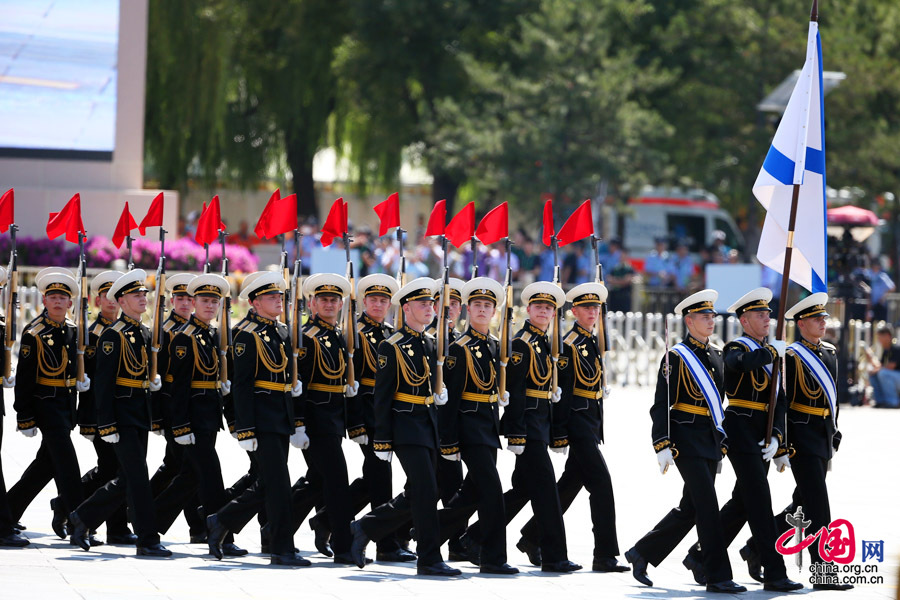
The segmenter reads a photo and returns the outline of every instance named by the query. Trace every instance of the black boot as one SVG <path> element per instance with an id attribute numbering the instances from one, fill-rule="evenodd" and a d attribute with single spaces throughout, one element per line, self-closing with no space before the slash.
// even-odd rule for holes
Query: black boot
<path id="1" fill-rule="evenodd" d="M 628 562 L 632 564 L 632 574 L 635 579 L 644 585 L 652 587 L 653 585 L 647 574 L 648 561 L 638 553 L 636 549 L 633 547 L 625 553 L 625 557 Z"/>

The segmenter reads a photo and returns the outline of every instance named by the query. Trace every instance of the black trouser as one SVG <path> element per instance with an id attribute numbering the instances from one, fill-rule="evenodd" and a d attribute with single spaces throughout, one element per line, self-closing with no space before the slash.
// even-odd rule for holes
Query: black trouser
<path id="1" fill-rule="evenodd" d="M 725 546 L 730 546 L 745 525 L 749 521 L 752 537 L 762 543 L 754 546 L 760 556 L 765 572 L 766 579 L 772 581 L 786 577 L 786 568 L 783 558 L 775 549 L 775 544 L 778 534 L 771 508 L 772 504 L 767 476 L 770 463 L 763 460 L 759 454 L 750 454 L 728 453 L 731 462 L 737 478 L 731 497 L 720 510 L 720 518 Z M 689 549 L 689 555 L 702 561 L 699 541 Z"/>
<path id="2" fill-rule="evenodd" d="M 257 432 L 256 437 L 258 445 L 255 458 L 258 480 L 242 494 L 224 506 L 217 514 L 219 520 L 230 532 L 239 532 L 247 522 L 265 506 L 267 521 L 270 554 L 289 554 L 293 552 L 292 525 L 290 497 L 291 488 L 287 462 L 289 446 L 289 436 L 284 434 Z"/>
<path id="3" fill-rule="evenodd" d="M 331 544 L 333 551 L 338 554 L 347 553 L 350 549 L 351 536 L 349 526 L 353 516 L 351 512 L 347 468 L 341 446 L 342 438 L 338 436 L 315 436 L 310 438 L 310 443 L 305 455 L 310 464 L 322 477 L 323 483 L 322 488 L 325 505 L 324 509 L 332 533 Z"/>
<path id="4" fill-rule="evenodd" d="M 792 497 L 792 504 L 774 518 L 774 522 L 777 535 L 783 534 L 787 530 L 792 528 L 785 520 L 786 515 L 793 514 L 798 506 L 802 506 L 804 520 L 810 521 L 810 526 L 806 528 L 806 535 L 816 534 L 823 526 L 830 526 L 831 520 L 830 506 L 826 484 L 827 466 L 828 460 L 812 455 L 803 455 L 798 452 L 795 456 L 790 459 L 791 468 L 796 484 Z M 812 562 L 817 563 L 823 562 L 818 552 L 818 541 L 808 547 Z M 753 544 L 755 549 L 759 549 L 761 545 L 754 537 Z"/>
<path id="5" fill-rule="evenodd" d="M 437 455 L 435 450 L 427 447 L 402 445 L 394 447 L 394 452 L 407 476 L 407 482 L 403 493 L 364 516 L 359 521 L 364 532 L 368 538 L 377 541 L 392 535 L 411 518 L 416 529 L 418 565 L 427 566 L 443 561 L 440 552 L 439 525 L 437 513 L 438 494 L 435 463 Z"/>
<path id="6" fill-rule="evenodd" d="M 118 462 L 113 444 L 102 441 L 100 435 L 95 435 L 92 441 L 93 446 L 97 455 L 97 466 L 84 474 L 81 479 L 84 498 L 88 498 L 98 489 L 117 476 L 118 468 Z M 118 509 L 114 510 L 106 519 L 106 529 L 107 535 L 125 535 L 130 533 L 127 522 L 125 502 L 123 502 Z"/>
<path id="7" fill-rule="evenodd" d="M 503 489 L 496 466 L 497 449 L 486 445 L 463 445 L 461 449 L 461 456 L 467 467 L 467 474 L 460 488 L 460 493 L 456 494 L 448 506 L 438 512 L 441 529 L 441 539 L 445 540 L 465 527 L 466 522 L 477 507 L 479 520 L 485 524 L 480 529 L 481 539 L 477 540 L 481 545 L 480 563 L 491 565 L 501 565 L 507 562 L 506 541 L 506 526 Z"/>
<path id="8" fill-rule="evenodd" d="M 53 480 L 53 468 L 48 449 L 42 440 L 35 457 L 22 474 L 20 478 L 8 491 L 7 498 L 9 508 L 13 522 L 19 522 L 26 509 L 49 482 Z"/>
<path id="9" fill-rule="evenodd" d="M 667 557 L 696 524 L 698 535 L 702 549 L 704 570 L 710 583 L 717 583 L 733 579 L 719 516 L 719 507 L 715 492 L 716 461 L 697 457 L 679 457 L 674 463 L 685 483 L 679 506 L 673 509 L 648 533 L 635 544 L 636 551 L 651 564 L 657 566 Z"/>
<path id="10" fill-rule="evenodd" d="M 113 446 L 119 465 L 118 476 L 101 487 L 76 509 L 78 515 L 89 529 L 95 529 L 126 500 L 133 525 L 138 538 L 136 546 L 143 547 L 151 546 L 160 543 L 155 520 L 155 512 L 151 492 L 146 461 L 148 431 L 130 427 L 121 427 L 118 431 L 120 438 Z"/>
<path id="11" fill-rule="evenodd" d="M 462 461 L 450 461 L 441 459 L 437 463 L 437 477 L 439 496 L 444 507 L 448 507 L 453 499 L 459 491 L 463 482 L 463 474 Z M 461 522 L 458 530 L 454 532 L 449 538 L 449 547 L 452 551 L 460 549 L 459 537 L 464 533 L 467 522 Z"/>
<path id="12" fill-rule="evenodd" d="M 610 475 L 606 464 L 598 445 L 593 439 L 569 439 L 569 455 L 563 473 L 556 484 L 563 513 L 567 511 L 583 486 L 590 495 L 589 500 L 593 530 L 594 544 L 593 559 L 614 558 L 619 554 L 617 539 L 614 492 Z M 522 537 L 534 544 L 538 544 L 538 523 L 536 518 L 532 517 L 521 530 Z"/>
<path id="13" fill-rule="evenodd" d="M 567 560 L 567 548 L 565 530 L 555 477 L 546 442 L 528 440 L 522 454 L 516 457 L 516 463 L 512 477 L 512 487 L 504 495 L 506 525 L 531 501 L 533 513 L 539 524 L 540 533 L 539 537 L 543 560 L 548 563 Z M 480 539 L 482 526 L 480 520 L 468 527 L 468 534 Z"/>
<path id="14" fill-rule="evenodd" d="M 3 475 L 2 464 L 2 452 L 0 452 L 0 536 L 6 536 L 14 533 L 13 527 L 17 521 L 13 519 L 9 507 L 5 482 Z M 3 427 L 3 418 L 2 411 L 0 411 L 0 449 L 2 449 Z M 0 402 L 2 402 L 2 397 L 0 397 Z"/>
<path id="15" fill-rule="evenodd" d="M 80 470 L 77 460 L 77 456 L 68 430 L 41 430 L 41 443 L 35 458 L 22 476 L 22 487 L 17 484 L 9 491 L 10 511 L 15 520 L 19 520 L 27 507 L 50 480 L 54 479 L 66 514 L 80 504 L 83 499 Z"/>
<path id="16" fill-rule="evenodd" d="M 158 499 L 161 494 L 177 479 L 179 474 L 185 472 L 190 473 L 190 467 L 186 465 L 185 454 L 185 446 L 178 444 L 174 439 L 169 428 L 166 427 L 164 435 L 166 440 L 166 447 L 163 461 L 150 480 L 151 489 L 154 499 Z M 191 535 L 201 535 L 206 531 L 205 520 L 198 510 L 199 500 L 196 493 L 179 504 L 179 511 L 183 509 L 184 515 Z M 162 514 L 167 515 L 175 508 L 167 504 L 175 496 L 170 494 L 169 498 L 163 498 Z M 182 478 L 175 484 L 180 488 L 187 487 L 189 480 Z M 177 492 L 179 496 L 185 492 L 181 490 Z"/>

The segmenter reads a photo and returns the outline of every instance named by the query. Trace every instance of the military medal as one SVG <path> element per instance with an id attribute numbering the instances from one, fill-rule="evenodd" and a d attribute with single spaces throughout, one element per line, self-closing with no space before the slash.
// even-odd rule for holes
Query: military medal
<path id="1" fill-rule="evenodd" d="M 49 346 L 53 346 L 54 344 L 54 343 L 53 339 L 48 337 L 47 340 L 47 345 Z"/>
<path id="2" fill-rule="evenodd" d="M 133 335 L 129 337 L 129 339 L 131 343 L 135 343 L 136 341 Z"/>
<path id="3" fill-rule="evenodd" d="M 415 354 L 414 350 L 411 348 L 410 347 L 407 351 L 407 354 L 411 357 L 413 357 Z"/>
<path id="4" fill-rule="evenodd" d="M 482 353 L 480 352 L 480 348 L 479 350 L 476 350 L 475 355 L 477 358 L 481 358 L 482 357 Z"/>
<path id="5" fill-rule="evenodd" d="M 263 338 L 265 342 L 270 342 L 270 339 L 268 335 L 266 334 L 264 334 Z"/>
<path id="6" fill-rule="evenodd" d="M 331 345 L 330 340 L 328 340 L 326 339 L 324 343 L 325 346 L 329 348 L 331 347 Z"/>

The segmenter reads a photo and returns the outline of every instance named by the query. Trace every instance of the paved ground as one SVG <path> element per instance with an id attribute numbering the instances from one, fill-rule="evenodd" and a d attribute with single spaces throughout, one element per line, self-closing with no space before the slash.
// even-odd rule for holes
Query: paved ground
<path id="1" fill-rule="evenodd" d="M 705 593 L 679 564 L 691 540 L 686 540 L 659 568 L 649 570 L 656 587 L 648 588 L 638 585 L 629 574 L 595 574 L 587 571 L 561 576 L 541 574 L 514 547 L 520 526 L 529 515 L 527 509 L 509 528 L 510 562 L 523 570 L 515 579 L 479 575 L 476 567 L 461 565 L 465 576 L 455 581 L 415 577 L 415 566 L 372 564 L 364 570 L 335 566 L 314 552 L 311 532 L 305 526 L 295 540 L 302 552 L 313 560 L 314 567 L 296 570 L 266 567 L 267 560 L 259 555 L 258 532 L 250 525 L 235 541 L 253 553 L 244 559 L 216 562 L 205 557 L 206 547 L 187 544 L 188 528 L 181 517 L 163 540 L 176 554 L 175 560 L 135 559 L 133 549 L 105 546 L 87 554 L 52 535 L 48 502 L 54 489 L 51 484 L 23 516 L 32 545 L 24 550 L 0 550 L 0 597 L 11 598 L 157 598 L 302 598 L 410 598 L 427 594 L 430 600 L 457 598 L 541 598 L 563 594 L 570 598 L 621 597 L 648 599 L 705 597 Z M 900 412 L 848 407 L 840 417 L 845 439 L 829 479 L 833 518 L 847 518 L 855 527 L 857 555 L 853 562 L 861 566 L 860 540 L 884 540 L 885 562 L 876 564 L 885 582 L 880 585 L 861 585 L 849 594 L 817 592 L 814 597 L 893 598 L 897 593 L 897 575 L 900 546 L 900 521 L 895 514 L 900 501 L 896 462 L 896 433 L 900 427 Z M 680 479 L 675 472 L 660 476 L 649 442 L 649 390 L 635 388 L 616 390 L 606 405 L 607 424 L 605 453 L 616 487 L 620 549 L 624 552 L 675 504 L 680 494 Z M 593 550 L 586 494 L 582 493 L 566 516 L 570 558 L 589 566 Z M 8 484 L 15 482 L 36 451 L 39 442 L 13 433 L 14 419 L 7 416 L 4 425 L 3 465 Z M 219 447 L 227 484 L 246 471 L 247 459 L 230 436 L 221 437 Z M 736 580 L 751 589 L 744 597 L 773 597 L 748 577 L 735 545 L 730 554 Z M 790 473 L 770 475 L 777 509 L 788 501 L 793 485 Z M 718 485 L 720 504 L 730 493 L 734 474 L 727 463 Z M 92 447 L 80 437 L 75 441 L 83 470 L 93 464 Z M 361 454 L 349 440 L 344 446 L 352 475 L 359 473 Z M 154 470 L 162 458 L 163 440 L 152 436 L 148 462 Z M 514 457 L 504 450 L 499 461 L 502 476 L 508 483 Z M 291 452 L 291 468 L 294 478 L 306 471 L 300 452 Z M 395 464 L 395 490 L 402 484 L 402 470 Z M 792 563 L 788 575 L 803 580 Z M 564 458 L 553 457 L 559 473 Z M 13 397 L 7 393 L 7 412 L 11 411 Z"/>

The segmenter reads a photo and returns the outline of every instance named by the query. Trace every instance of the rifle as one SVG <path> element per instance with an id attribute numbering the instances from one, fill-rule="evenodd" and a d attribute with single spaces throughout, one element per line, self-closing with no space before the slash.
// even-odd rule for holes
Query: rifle
<path id="1" fill-rule="evenodd" d="M 561 342 L 562 307 L 557 307 L 555 313 L 553 336 L 551 342 L 552 374 L 551 385 L 551 393 L 555 393 L 558 386 L 558 360 L 560 352 Z M 551 238 L 551 243 L 554 256 L 554 270 L 553 283 L 558 286 L 560 285 L 560 269 L 558 257 L 558 240 L 555 234 Z"/>
<path id="2" fill-rule="evenodd" d="M 399 244 L 400 260 L 400 269 L 397 278 L 398 279 L 400 288 L 402 288 L 406 283 L 406 262 L 404 252 L 404 246 L 403 235 L 406 231 L 397 226 L 396 231 L 396 236 Z M 396 310 L 396 318 L 394 319 L 394 323 L 397 330 L 402 329 L 403 323 L 403 316 L 402 307 L 398 306 Z"/>
<path id="3" fill-rule="evenodd" d="M 304 345 L 302 330 L 302 317 L 305 307 L 305 300 L 302 290 L 301 276 L 302 268 L 300 247 L 302 235 L 298 229 L 294 231 L 295 241 L 295 257 L 293 273 L 291 280 L 291 286 L 294 303 L 292 309 L 293 313 L 290 328 L 290 332 L 292 347 L 292 388 L 296 386 L 299 378 L 298 363 L 299 351 Z"/>
<path id="4" fill-rule="evenodd" d="M 151 326 L 150 380 L 154 381 L 158 373 L 158 354 L 162 344 L 165 301 L 166 258 L 165 253 L 165 238 L 166 230 L 160 225 L 160 242 L 161 246 L 159 263 L 156 275 L 156 280 L 154 304 Z"/>
<path id="5" fill-rule="evenodd" d="M 441 240 L 443 252 L 443 284 L 441 296 L 441 304 L 440 313 L 437 324 L 437 365 L 435 381 L 435 387 L 436 393 L 440 393 L 444 386 L 443 379 L 443 367 L 445 356 L 449 353 L 448 337 L 448 326 L 449 320 L 448 318 L 450 289 L 449 280 L 449 270 L 447 256 L 447 237 L 443 235 Z"/>
<path id="6" fill-rule="evenodd" d="M 598 338 L 596 339 L 600 356 L 601 368 L 601 389 L 605 398 L 608 392 L 606 363 L 605 361 L 606 355 L 610 350 L 610 344 L 607 327 L 608 306 L 607 302 L 602 302 L 600 317 L 597 328 Z M 604 285 L 603 271 L 603 267 L 599 260 L 598 249 L 599 238 L 592 235 L 591 241 L 595 266 L 595 282 Z"/>
<path id="7" fill-rule="evenodd" d="M 11 375 L 12 352 L 16 337 L 16 313 L 18 309 L 18 283 L 17 254 L 16 233 L 18 226 L 13 222 L 10 226 L 10 236 L 11 240 L 10 259 L 8 273 L 8 286 L 6 310 L 6 321 L 4 343 L 5 350 L 4 379 L 8 381 Z"/>
<path id="8" fill-rule="evenodd" d="M 227 357 L 233 341 L 231 323 L 231 295 L 229 289 L 227 294 L 224 295 L 219 319 L 219 339 L 220 369 L 220 381 L 223 383 L 228 381 L 228 372 Z M 222 277 L 227 280 L 228 276 L 228 260 L 225 251 L 225 231 L 220 230 L 219 235 L 222 253 Z"/>
<path id="9" fill-rule="evenodd" d="M 472 236 L 470 240 L 473 261 L 471 269 L 471 278 L 474 278 L 478 276 L 478 266 L 477 262 L 478 258 L 477 254 L 478 246 L 478 240 L 476 236 Z"/>
<path id="10" fill-rule="evenodd" d="M 357 331 L 356 310 L 356 295 L 353 264 L 350 257 L 350 245 L 351 236 L 346 230 L 343 235 L 344 244 L 347 263 L 347 277 L 350 287 L 349 304 L 345 319 L 344 328 L 344 333 L 347 351 L 347 384 L 350 388 L 354 387 L 355 381 L 355 372 L 353 360 L 356 344 Z"/>
<path id="11" fill-rule="evenodd" d="M 211 270 L 211 266 L 209 260 L 209 243 L 204 243 L 205 256 L 204 263 L 204 271 L 203 269 L 204 274 L 208 274 Z"/>
<path id="12" fill-rule="evenodd" d="M 280 267 L 282 271 L 285 282 L 290 281 L 290 273 L 288 265 L 288 257 L 285 245 L 286 234 L 283 233 L 281 243 L 281 258 Z M 283 297 L 283 309 L 279 319 L 289 327 L 290 327 L 290 321 L 289 308 L 291 304 L 291 290 L 286 287 Z"/>
<path id="13" fill-rule="evenodd" d="M 507 265 L 506 276 L 504 284 L 506 297 L 504 311 L 501 319 L 500 338 L 500 362 L 498 392 L 501 399 L 506 391 L 507 383 L 507 367 L 512 346 L 512 341 L 511 328 L 513 320 L 513 289 L 511 279 L 512 272 L 510 258 L 512 241 L 507 237 L 505 241 L 506 247 L 506 259 Z"/>
<path id="14" fill-rule="evenodd" d="M 127 262 L 129 271 L 133 270 L 134 266 L 133 259 L 133 238 L 131 237 L 129 231 L 129 235 L 126 236 L 127 251 L 128 255 L 128 260 Z"/>
<path id="15" fill-rule="evenodd" d="M 80 281 L 78 309 L 76 314 L 77 338 L 77 381 L 84 383 L 85 377 L 84 352 L 87 340 L 89 293 L 87 282 L 85 250 L 85 233 L 79 230 L 79 248 L 80 252 L 78 273 Z"/>

